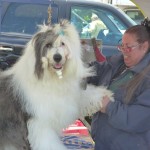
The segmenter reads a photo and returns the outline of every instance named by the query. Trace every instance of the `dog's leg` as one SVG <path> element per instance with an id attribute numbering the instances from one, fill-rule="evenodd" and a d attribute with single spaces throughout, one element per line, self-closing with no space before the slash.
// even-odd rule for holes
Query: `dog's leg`
<path id="1" fill-rule="evenodd" d="M 51 128 L 49 123 L 49 121 L 47 125 L 47 121 L 42 121 L 42 122 L 38 120 L 34 119 L 30 119 L 28 123 L 28 137 L 30 144 L 32 150 L 67 150 L 61 141 L 59 137 L 59 135 L 57 135 L 57 132 Z"/>
<path id="2" fill-rule="evenodd" d="M 91 116 L 93 114 L 98 111 L 99 111 L 102 106 L 101 101 L 102 100 L 104 96 L 108 96 L 111 101 L 115 100 L 113 98 L 113 93 L 105 88 L 105 87 L 98 86 L 98 87 L 92 85 L 88 85 L 86 89 L 87 90 L 82 90 L 81 93 L 81 100 L 80 100 L 82 104 L 81 105 L 81 114 L 83 117 L 89 115 Z"/>
<path id="3" fill-rule="evenodd" d="M 0 124 L 0 150 L 30 150 L 30 146 L 28 142 L 27 135 L 27 124 L 26 126 L 25 116 L 19 108 L 16 110 L 14 107 L 15 101 L 12 101 L 12 103 L 9 102 L 8 99 L 4 99 L 3 102 L 1 97 L 1 100 L 0 105 L 1 103 L 0 112 L 0 119 L 1 117 Z M 2 109 L 2 106 L 4 106 L 4 102 L 6 106 L 7 105 L 5 109 Z"/>
<path id="4" fill-rule="evenodd" d="M 9 146 L 5 146 L 4 149 L 0 149 L 1 150 L 20 150 L 18 148 L 10 145 Z M 23 150 L 23 149 L 22 148 L 22 150 Z"/>
<path id="5" fill-rule="evenodd" d="M 24 138 L 23 135 L 23 133 L 19 131 L 19 134 L 16 128 L 16 130 L 13 128 L 12 130 L 14 129 L 14 131 L 11 131 L 9 133 L 7 132 L 8 133 L 4 136 L 9 136 L 7 137 L 1 137 L 3 141 L 4 142 L 0 144 L 0 150 L 31 150 L 28 142 L 27 139 L 24 139 L 27 138 L 27 137 Z M 18 130 L 20 130 L 19 127 Z"/>
<path id="6" fill-rule="evenodd" d="M 16 147 L 12 146 L 5 146 L 4 149 L 0 149 L 3 150 L 18 150 Z"/>

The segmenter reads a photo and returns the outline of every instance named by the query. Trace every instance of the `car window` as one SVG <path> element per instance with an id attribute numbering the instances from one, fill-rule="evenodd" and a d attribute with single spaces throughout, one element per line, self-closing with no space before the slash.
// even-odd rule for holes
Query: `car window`
<path id="1" fill-rule="evenodd" d="M 115 16 L 114 14 L 107 10 L 94 8 L 85 7 L 77 6 L 73 6 L 71 9 L 71 21 L 76 27 L 79 32 L 81 38 L 90 38 L 94 37 L 102 40 L 103 44 L 108 45 L 117 45 L 119 40 L 121 39 L 122 35 L 126 29 L 127 27 L 122 23 L 120 19 Z M 95 17 L 98 19 L 96 20 L 92 19 Z M 94 32 L 94 28 L 95 26 L 95 30 Z"/>
<path id="2" fill-rule="evenodd" d="M 125 13 L 138 24 L 142 23 L 140 22 L 144 20 L 144 16 L 141 11 L 137 9 L 138 10 L 131 10 L 133 9 L 129 10 L 131 9 L 127 10 L 126 9 Z"/>
<path id="3" fill-rule="evenodd" d="M 48 15 L 48 9 L 49 5 L 43 4 L 33 4 L 15 3 L 10 3 L 12 4 L 8 5 L 7 11 L 3 18 L 5 18 L 2 20 L 1 31 L 3 32 L 7 32 L 11 33 L 11 32 L 27 34 L 33 34 L 37 31 L 39 23 L 40 24 L 47 23 Z M 57 22 L 58 10 L 57 8 L 53 6 L 52 9 L 53 14 L 56 14 L 52 16 L 52 23 L 53 23 Z"/>

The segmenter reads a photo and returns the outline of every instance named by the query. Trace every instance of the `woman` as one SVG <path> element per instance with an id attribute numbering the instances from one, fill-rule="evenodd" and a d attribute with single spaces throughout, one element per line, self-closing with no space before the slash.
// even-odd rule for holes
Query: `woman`
<path id="1" fill-rule="evenodd" d="M 122 38 L 122 42 L 118 47 L 122 54 L 117 56 L 113 56 L 108 59 L 102 63 L 94 62 L 90 64 L 95 66 L 97 72 L 97 76 L 89 79 L 89 83 L 97 85 L 103 85 L 107 87 L 114 92 L 115 102 L 110 102 L 108 98 L 104 97 L 100 111 L 95 114 L 92 119 L 92 136 L 95 143 L 95 150 L 150 150 L 150 32 L 149 21 L 145 20 L 142 25 L 137 25 L 130 28 L 125 32 Z"/>

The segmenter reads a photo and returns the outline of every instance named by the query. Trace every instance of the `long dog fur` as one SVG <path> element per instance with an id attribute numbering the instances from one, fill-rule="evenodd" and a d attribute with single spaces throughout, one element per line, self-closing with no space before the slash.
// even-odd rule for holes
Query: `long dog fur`
<path id="1" fill-rule="evenodd" d="M 60 141 L 59 137 L 63 128 L 65 128 L 75 120 L 86 115 L 92 114 L 100 109 L 100 100 L 106 95 L 113 100 L 111 92 L 102 87 L 95 87 L 91 85 L 88 85 L 86 90 L 83 90 L 80 85 L 83 78 L 85 78 L 93 74 L 92 68 L 85 67 L 84 63 L 82 61 L 82 54 L 79 37 L 75 27 L 65 20 L 64 20 L 58 24 L 50 26 L 50 27 L 43 25 L 38 33 L 36 33 L 26 46 L 24 53 L 13 67 L 8 70 L 1 73 L 0 78 L 0 150 L 66 150 L 66 148 Z"/>

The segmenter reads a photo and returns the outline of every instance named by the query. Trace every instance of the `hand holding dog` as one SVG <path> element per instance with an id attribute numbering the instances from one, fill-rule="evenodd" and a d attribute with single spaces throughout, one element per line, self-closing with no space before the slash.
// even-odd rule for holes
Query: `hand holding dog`
<path id="1" fill-rule="evenodd" d="M 106 113 L 106 109 L 108 105 L 111 101 L 108 96 L 104 96 L 101 102 L 101 106 L 102 106 L 100 110 L 102 113 Z"/>

